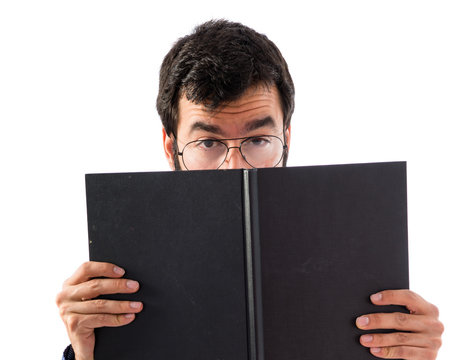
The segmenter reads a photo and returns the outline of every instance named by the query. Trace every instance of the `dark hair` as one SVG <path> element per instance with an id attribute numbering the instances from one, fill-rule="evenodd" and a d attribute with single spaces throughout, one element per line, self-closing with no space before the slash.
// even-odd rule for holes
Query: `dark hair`
<path id="1" fill-rule="evenodd" d="M 157 99 L 157 109 L 164 127 L 168 135 L 176 134 L 178 119 L 178 107 L 180 98 L 184 93 L 188 100 L 198 103 L 202 103 L 208 108 L 214 110 L 220 105 L 240 98 L 247 89 L 255 85 L 276 86 L 280 96 L 283 115 L 284 130 L 289 126 L 294 107 L 294 85 L 287 64 L 276 45 L 265 36 L 242 24 L 223 20 L 212 20 L 196 27 L 192 34 L 179 39 L 174 45 L 164 59 L 160 71 L 159 93 Z"/>

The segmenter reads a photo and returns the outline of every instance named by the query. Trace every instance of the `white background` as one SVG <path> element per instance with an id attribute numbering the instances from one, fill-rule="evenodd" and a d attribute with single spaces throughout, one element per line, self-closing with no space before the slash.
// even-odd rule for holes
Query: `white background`
<path id="1" fill-rule="evenodd" d="M 58 359 L 69 341 L 55 305 L 55 296 L 64 281 L 87 257 L 87 230 L 84 185 L 84 173 L 96 172 L 169 170 L 162 152 L 161 127 L 155 108 L 160 62 L 175 40 L 191 31 L 194 26 L 211 18 L 225 18 L 242 22 L 269 36 L 279 47 L 288 62 L 296 87 L 296 109 L 292 124 L 292 145 L 289 165 L 303 165 L 404 160 L 408 162 L 408 185 L 411 287 L 439 307 L 446 328 L 439 360 L 459 359 L 466 356 L 467 317 L 468 171 L 467 161 L 468 79 L 468 13 L 466 1 L 362 1 L 309 1 L 307 7 L 290 1 L 199 1 L 162 3 L 155 1 L 15 1 L 0 2 L 0 206 L 1 336 L 0 359 Z"/>

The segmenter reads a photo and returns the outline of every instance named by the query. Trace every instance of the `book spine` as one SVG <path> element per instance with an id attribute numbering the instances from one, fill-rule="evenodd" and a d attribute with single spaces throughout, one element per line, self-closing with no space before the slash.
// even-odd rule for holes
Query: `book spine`
<path id="1" fill-rule="evenodd" d="M 264 360 L 263 337 L 262 296 L 261 298 L 261 273 L 259 228 L 258 205 L 257 176 L 257 169 L 252 170 L 243 170 L 243 177 L 244 210 L 245 230 L 245 253 L 246 275 L 247 302 L 248 312 L 249 360 Z"/>

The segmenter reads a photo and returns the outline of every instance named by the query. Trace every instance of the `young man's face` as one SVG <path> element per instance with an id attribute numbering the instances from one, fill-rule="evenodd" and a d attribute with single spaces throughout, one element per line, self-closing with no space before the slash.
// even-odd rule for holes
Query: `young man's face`
<path id="1" fill-rule="evenodd" d="M 177 130 L 177 140 L 170 136 L 163 130 L 163 139 L 165 154 L 172 169 L 176 169 L 174 156 L 178 156 L 178 162 L 182 170 L 213 169 L 211 168 L 228 169 L 275 166 L 281 166 L 282 160 L 277 163 L 281 156 L 283 142 L 289 149 L 290 133 L 290 127 L 283 132 L 283 116 L 279 95 L 275 86 L 269 88 L 262 86 L 249 88 L 244 95 L 237 100 L 221 106 L 213 112 L 205 108 L 204 104 L 196 104 L 187 100 L 184 95 L 179 102 L 179 120 Z M 183 152 L 184 156 L 174 154 L 173 145 L 176 140 L 178 152 Z M 241 145 L 245 159 L 237 147 Z M 225 159 L 223 159 L 228 147 L 230 148 Z M 259 136 L 272 135 L 271 137 L 261 137 Z M 219 159 L 211 162 L 210 158 Z M 254 138 L 245 140 L 248 136 Z M 222 140 L 224 145 L 216 140 Z"/>

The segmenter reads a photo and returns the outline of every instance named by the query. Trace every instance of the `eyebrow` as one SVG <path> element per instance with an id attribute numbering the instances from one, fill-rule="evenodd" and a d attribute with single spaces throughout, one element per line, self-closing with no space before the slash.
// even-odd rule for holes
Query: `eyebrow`
<path id="1" fill-rule="evenodd" d="M 246 124 L 244 128 L 244 132 L 249 132 L 260 128 L 265 127 L 275 128 L 275 122 L 271 116 L 264 117 L 266 118 L 251 121 Z"/>
<path id="2" fill-rule="evenodd" d="M 190 134 L 195 131 L 198 130 L 200 130 L 208 132 L 219 135 L 223 133 L 220 127 L 215 125 L 211 125 L 203 122 L 201 121 L 197 121 L 191 125 Z"/>
<path id="3" fill-rule="evenodd" d="M 254 120 L 247 123 L 244 127 L 243 132 L 246 133 L 256 130 L 260 128 L 265 127 L 275 128 L 275 122 L 271 116 L 266 117 L 261 119 Z M 223 135 L 223 131 L 219 126 L 215 125 L 208 124 L 201 121 L 197 121 L 191 125 L 190 134 L 197 130 L 200 130 L 212 133 L 218 135 Z"/>

